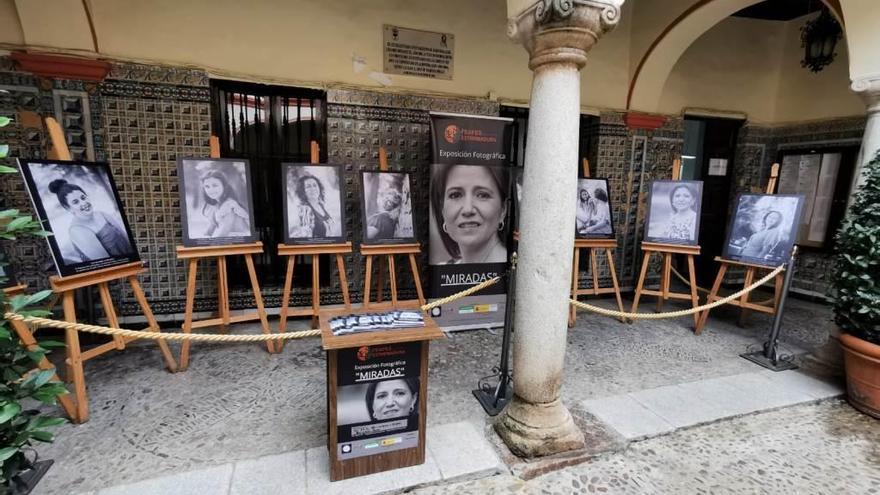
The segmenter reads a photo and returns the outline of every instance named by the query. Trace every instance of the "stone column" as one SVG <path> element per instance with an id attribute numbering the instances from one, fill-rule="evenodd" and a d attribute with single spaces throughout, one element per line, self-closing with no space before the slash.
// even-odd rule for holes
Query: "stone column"
<path id="1" fill-rule="evenodd" d="M 855 188 L 861 187 L 863 181 L 862 172 L 864 166 L 873 159 L 880 147 L 880 76 L 872 78 L 867 78 L 854 80 L 851 87 L 865 102 L 867 109 L 867 120 L 857 165 L 858 169 L 855 175 Z"/>
<path id="2" fill-rule="evenodd" d="M 576 209 L 580 99 L 580 70 L 586 62 L 587 53 L 600 37 L 618 23 L 623 0 L 544 0 L 534 4 L 509 21 L 509 37 L 523 44 L 530 55 L 529 67 L 534 73 L 530 104 L 520 231 L 513 358 L 514 396 L 495 429 L 513 452 L 524 457 L 541 456 L 584 447 L 584 437 L 560 399 L 567 334 L 567 321 Z"/>

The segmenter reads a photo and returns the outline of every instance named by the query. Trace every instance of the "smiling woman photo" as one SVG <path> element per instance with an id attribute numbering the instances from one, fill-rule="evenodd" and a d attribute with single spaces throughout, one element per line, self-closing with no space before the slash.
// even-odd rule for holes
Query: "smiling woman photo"
<path id="1" fill-rule="evenodd" d="M 204 203 L 201 209 L 201 214 L 205 217 L 208 225 L 204 233 L 204 237 L 224 237 L 232 235 L 247 235 L 249 231 L 249 215 L 247 210 L 236 200 L 234 192 L 231 188 L 225 174 L 218 170 L 211 170 L 201 177 L 203 199 Z"/>
<path id="2" fill-rule="evenodd" d="M 652 183 L 648 215 L 648 220 L 646 240 L 653 242 L 693 245 L 697 245 L 699 228 L 699 215 L 702 191 L 702 181 L 673 181 L 665 180 Z"/>
<path id="3" fill-rule="evenodd" d="M 434 170 L 431 186 L 431 207 L 437 234 L 450 257 L 447 261 L 431 262 L 437 264 L 498 263 L 506 262 L 507 254 L 505 226 L 508 208 L 509 175 L 507 169 L 500 167 L 469 165 L 437 165 Z"/>
<path id="4" fill-rule="evenodd" d="M 104 212 L 96 210 L 86 191 L 78 185 L 71 183 L 64 179 L 57 179 L 50 182 L 49 191 L 57 196 L 58 201 L 72 217 L 68 232 L 73 247 L 83 262 L 106 258 L 113 256 L 124 256 L 132 250 L 127 234 L 121 229 L 112 223 Z"/>
<path id="5" fill-rule="evenodd" d="M 402 378 L 370 383 L 366 390 L 365 399 L 367 409 L 372 420 L 383 420 L 404 417 L 418 413 L 418 378 Z"/>

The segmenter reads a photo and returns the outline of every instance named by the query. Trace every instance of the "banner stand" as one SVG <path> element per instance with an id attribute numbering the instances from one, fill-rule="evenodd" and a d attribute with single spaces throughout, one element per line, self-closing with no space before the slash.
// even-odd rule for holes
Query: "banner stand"
<path id="1" fill-rule="evenodd" d="M 503 410 L 511 399 L 513 394 L 512 377 L 509 368 L 509 351 L 513 328 L 512 316 L 516 286 L 515 286 L 517 254 L 514 250 L 511 257 L 510 266 L 506 276 L 508 280 L 508 302 L 505 308 L 504 328 L 503 333 L 501 354 L 499 367 L 492 369 L 496 374 L 480 379 L 478 386 L 472 393 L 489 416 L 496 416 Z M 494 390 L 486 381 L 495 377 L 499 378 Z"/>

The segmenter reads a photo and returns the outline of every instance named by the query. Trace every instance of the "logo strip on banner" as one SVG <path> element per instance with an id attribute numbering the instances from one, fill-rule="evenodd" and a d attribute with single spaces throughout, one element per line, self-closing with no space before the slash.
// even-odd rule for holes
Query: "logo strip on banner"
<path id="1" fill-rule="evenodd" d="M 511 166 L 509 158 L 512 132 L 512 119 L 431 112 L 433 153 L 430 190 L 429 259 L 431 270 L 430 299 L 442 298 L 505 273 L 512 236 L 510 218 Z M 507 298 L 504 284 L 498 284 L 474 296 L 469 296 L 433 309 L 431 316 L 445 331 L 503 326 Z"/>

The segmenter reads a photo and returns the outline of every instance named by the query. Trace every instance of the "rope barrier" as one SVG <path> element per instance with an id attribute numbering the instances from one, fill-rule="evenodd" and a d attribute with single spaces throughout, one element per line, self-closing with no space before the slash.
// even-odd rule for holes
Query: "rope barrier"
<path id="1" fill-rule="evenodd" d="M 687 286 L 690 287 L 689 281 L 679 272 L 673 267 L 670 267 L 674 275 L 682 282 Z M 775 298 L 772 297 L 767 299 L 759 301 L 749 301 L 753 304 L 760 305 L 767 305 L 775 301 Z M 707 294 L 711 294 L 711 291 L 701 287 L 697 286 L 697 291 Z"/>
<path id="2" fill-rule="evenodd" d="M 571 299 L 570 302 L 577 307 L 599 314 L 616 318 L 639 319 L 655 319 L 674 318 L 694 314 L 720 306 L 738 298 L 762 285 L 780 273 L 786 267 L 783 265 L 778 267 L 761 279 L 749 286 L 741 290 L 726 297 L 704 305 L 684 310 L 664 313 L 630 313 L 611 310 L 584 303 Z"/>
<path id="3" fill-rule="evenodd" d="M 8 312 L 3 315 L 9 321 L 20 321 L 34 326 L 78 331 L 105 335 L 118 336 L 133 339 L 166 340 L 180 341 L 187 340 L 201 342 L 262 342 L 272 340 L 289 340 L 321 335 L 321 329 L 315 329 L 275 334 L 243 335 L 229 335 L 194 333 L 161 333 L 157 331 L 142 331 L 70 322 L 31 316 L 26 316 L 12 312 Z M 472 294 L 499 282 L 502 278 L 494 277 L 468 289 L 439 300 L 420 306 L 420 310 L 427 311 L 433 308 Z"/>
<path id="4" fill-rule="evenodd" d="M 321 329 L 313 329 L 275 334 L 241 335 L 224 335 L 197 333 L 164 333 L 156 331 L 142 331 L 62 321 L 42 317 L 26 316 L 12 312 L 6 312 L 3 317 L 11 321 L 19 321 L 35 326 L 77 331 L 137 339 L 212 342 L 260 342 L 272 340 L 289 340 L 321 335 Z M 734 300 L 764 284 L 777 275 L 785 268 L 784 265 L 778 267 L 761 279 L 737 292 L 714 302 L 685 310 L 663 313 L 630 313 L 611 310 L 591 305 L 571 299 L 570 303 L 579 308 L 599 314 L 616 318 L 639 319 L 659 319 L 680 317 L 712 309 Z M 436 301 L 420 306 L 421 310 L 426 311 L 480 291 L 499 282 L 502 278 L 494 277 L 475 286 Z"/>

